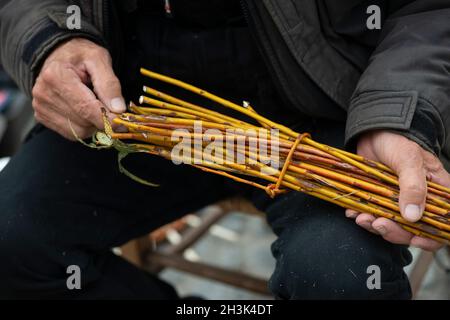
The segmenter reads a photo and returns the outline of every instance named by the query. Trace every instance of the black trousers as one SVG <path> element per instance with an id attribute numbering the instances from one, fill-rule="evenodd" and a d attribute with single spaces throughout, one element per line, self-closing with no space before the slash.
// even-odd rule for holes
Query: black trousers
<path id="1" fill-rule="evenodd" d="M 241 194 L 250 198 L 267 213 L 268 221 L 278 238 L 271 248 L 277 263 L 269 285 L 275 297 L 282 299 L 407 299 L 411 296 L 409 283 L 402 268 L 410 262 L 411 256 L 405 247 L 391 244 L 360 228 L 352 221 L 345 218 L 343 209 L 295 192 L 271 200 L 262 192 L 187 166 L 177 166 L 166 160 L 146 155 L 133 155 L 123 161 L 128 169 L 153 182 L 160 184 L 160 188 L 151 188 L 138 184 L 118 172 L 116 151 L 97 151 L 64 139 L 48 129 L 38 127 L 11 162 L 0 174 L 0 298 L 127 299 L 176 299 L 177 295 L 173 288 L 156 277 L 138 269 L 111 253 L 111 249 L 195 210 L 229 196 Z M 120 75 L 127 96 L 132 97 L 141 80 L 134 76 L 138 63 L 190 81 L 234 100 L 248 98 L 259 111 L 291 125 L 297 124 L 299 131 L 310 131 L 317 140 L 342 148 L 344 127 L 343 123 L 321 122 L 306 118 L 284 107 L 266 71 L 258 61 L 257 52 L 248 45 L 251 41 L 245 29 L 180 33 L 176 28 L 153 19 L 153 34 L 158 40 L 137 35 L 129 38 L 149 40 L 134 44 L 138 50 L 126 60 L 128 75 Z M 81 268 L 81 290 L 68 290 L 66 283 L 68 276 L 66 268 L 74 264 Z M 367 267 L 377 264 L 381 271 L 381 289 L 369 290 Z M 186 53 L 185 42 L 191 44 L 191 53 Z M 158 58 L 146 60 L 146 52 Z M 175 54 L 184 47 L 184 54 Z"/>

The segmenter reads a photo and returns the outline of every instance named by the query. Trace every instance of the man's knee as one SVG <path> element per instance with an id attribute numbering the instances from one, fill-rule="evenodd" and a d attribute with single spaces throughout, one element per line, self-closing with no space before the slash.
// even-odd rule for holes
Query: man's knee
<path id="1" fill-rule="evenodd" d="M 293 219 L 288 223 L 283 222 L 284 227 L 279 229 L 277 241 L 272 245 L 272 252 L 277 261 L 276 267 L 269 283 L 270 288 L 274 295 L 283 299 L 377 299 L 391 298 L 398 299 L 407 299 L 411 297 L 408 279 L 403 271 L 403 267 L 409 263 L 411 258 L 406 248 L 391 244 L 376 236 L 358 227 L 352 221 L 345 218 L 341 209 L 330 209 L 330 212 L 320 212 L 303 215 L 297 219 Z"/>
<path id="2" fill-rule="evenodd" d="M 45 285 L 43 281 L 52 281 L 52 275 L 56 272 L 60 272 L 58 267 L 53 262 L 49 248 L 50 246 L 48 241 L 50 238 L 49 230 L 45 230 L 44 224 L 40 216 L 33 214 L 33 210 L 39 201 L 36 196 L 10 193 L 7 197 L 4 195 L 0 196 L 0 202 L 2 209 L 0 216 L 0 297 L 8 299 L 11 298 L 28 298 L 22 294 L 28 292 L 32 292 L 33 287 L 37 288 Z"/>
<path id="3" fill-rule="evenodd" d="M 270 290 L 277 298 L 286 299 L 390 299 L 410 299 L 409 283 L 401 265 L 387 262 L 390 258 L 380 256 L 375 253 L 364 253 L 362 247 L 360 253 L 349 248 L 349 253 L 340 256 L 341 252 L 330 253 L 329 244 L 323 244 L 322 251 L 318 250 L 320 244 L 315 245 L 314 248 L 307 248 L 308 244 L 292 243 L 277 254 L 277 265 L 269 283 Z"/>

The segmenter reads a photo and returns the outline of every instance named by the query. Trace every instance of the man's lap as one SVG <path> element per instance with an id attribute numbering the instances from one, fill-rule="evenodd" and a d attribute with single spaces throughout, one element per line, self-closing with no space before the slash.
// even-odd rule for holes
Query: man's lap
<path id="1" fill-rule="evenodd" d="M 176 166 L 164 159 L 142 154 L 132 155 L 123 161 L 127 169 L 153 182 L 160 184 L 158 188 L 143 186 L 120 173 L 117 164 L 117 153 L 113 150 L 93 150 L 79 144 L 67 141 L 50 130 L 43 129 L 25 144 L 0 175 L 0 260 L 7 261 L 0 269 L 17 267 L 12 273 L 33 273 L 29 282 L 47 277 L 49 281 L 56 275 L 66 278 L 65 267 L 73 264 L 84 266 L 91 262 L 92 256 L 105 254 L 111 248 L 153 230 L 186 214 L 222 199 L 234 192 L 224 178 L 205 173 L 187 166 Z M 21 270 L 22 265 L 29 270 Z"/>

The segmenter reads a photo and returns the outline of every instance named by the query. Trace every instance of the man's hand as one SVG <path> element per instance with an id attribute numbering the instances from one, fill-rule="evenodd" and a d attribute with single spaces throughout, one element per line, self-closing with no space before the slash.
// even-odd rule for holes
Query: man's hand
<path id="1" fill-rule="evenodd" d="M 387 131 L 380 130 L 369 132 L 361 136 L 358 142 L 357 151 L 362 156 L 385 164 L 394 170 L 399 177 L 400 191 L 399 203 L 402 216 L 407 220 L 413 222 L 418 221 L 422 216 L 425 204 L 427 189 L 426 178 L 445 186 L 450 187 L 450 176 L 437 157 L 421 148 L 418 144 L 400 135 Z M 432 251 L 439 249 L 442 245 L 435 241 L 414 235 L 404 230 L 396 223 L 385 218 L 376 218 L 369 214 L 356 212 L 348 209 L 345 214 L 350 218 L 356 218 L 356 223 L 367 230 L 381 235 L 384 239 L 393 243 L 409 245 Z"/>
<path id="2" fill-rule="evenodd" d="M 32 92 L 34 109 L 36 119 L 47 127 L 57 132 L 68 139 L 74 140 L 75 138 L 69 125 L 69 119 L 74 130 L 80 138 L 87 138 L 97 129 L 103 129 L 101 108 L 105 108 L 112 113 L 120 113 L 126 110 L 125 102 L 122 96 L 120 84 L 112 69 L 111 58 L 107 50 L 86 39 L 76 38 L 64 43 L 54 50 L 48 57 L 43 65 Z"/>

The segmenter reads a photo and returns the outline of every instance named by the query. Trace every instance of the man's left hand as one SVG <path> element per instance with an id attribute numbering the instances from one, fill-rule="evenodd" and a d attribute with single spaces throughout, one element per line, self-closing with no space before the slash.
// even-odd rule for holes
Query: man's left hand
<path id="1" fill-rule="evenodd" d="M 388 131 L 380 130 L 366 133 L 361 136 L 358 142 L 357 153 L 369 159 L 383 163 L 393 169 L 399 177 L 400 192 L 399 203 L 401 214 L 408 221 L 415 222 L 421 219 L 425 205 L 427 190 L 427 179 L 450 188 L 450 176 L 436 156 L 420 147 L 417 143 L 401 135 Z M 356 212 L 352 210 L 346 210 L 346 217 L 355 218 L 358 225 L 372 232 L 380 235 L 386 240 L 393 243 L 415 246 L 430 251 L 434 251 L 442 247 L 441 243 L 425 238 L 413 235 L 400 227 L 397 223 L 385 218 L 377 218 L 370 214 Z"/>

